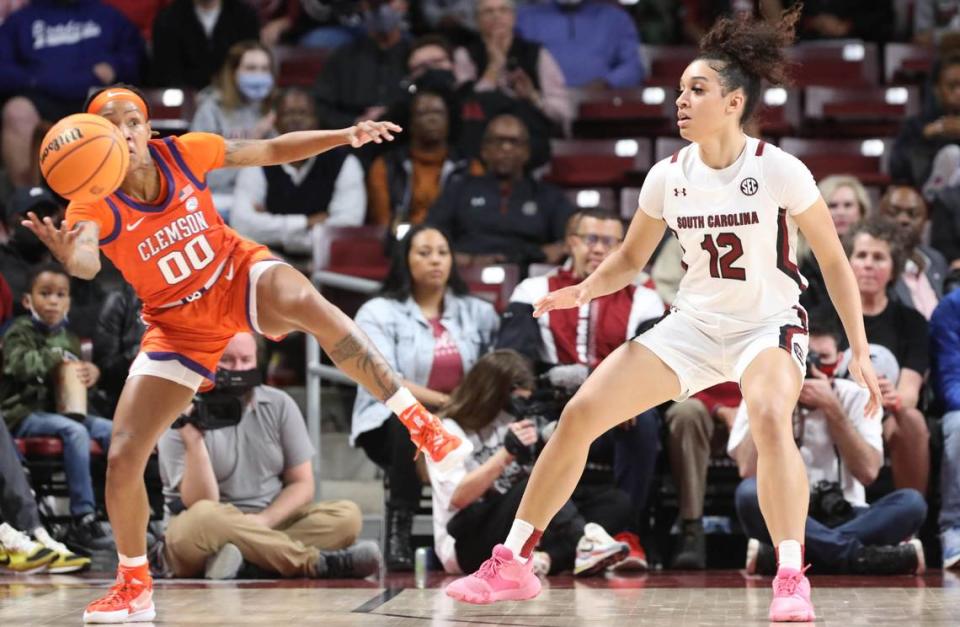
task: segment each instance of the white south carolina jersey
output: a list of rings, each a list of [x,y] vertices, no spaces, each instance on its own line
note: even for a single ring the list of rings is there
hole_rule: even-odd
[[[685,270],[673,307],[696,317],[720,318],[748,324],[765,322],[782,315],[798,304],[799,294],[807,285],[796,265],[797,226],[793,217],[810,207],[819,197],[819,191],[808,168],[796,158],[763,141],[747,137],[745,149],[734,164],[721,170],[710,169],[699,159],[697,144],[690,144],[652,167],[643,185],[639,199],[639,208],[652,217],[665,220],[683,249],[682,263]]]

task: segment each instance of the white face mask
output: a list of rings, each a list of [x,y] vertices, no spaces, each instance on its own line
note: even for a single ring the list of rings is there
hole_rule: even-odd
[[[249,100],[253,102],[259,102],[265,99],[270,93],[274,85],[273,76],[267,72],[244,72],[238,71],[236,74],[236,81],[238,90]]]

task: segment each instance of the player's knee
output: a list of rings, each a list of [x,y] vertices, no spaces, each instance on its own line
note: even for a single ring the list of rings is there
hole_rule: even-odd
[[[564,408],[555,433],[551,438],[559,435],[562,440],[569,443],[575,441],[588,444],[604,433],[596,423],[601,422],[590,418],[597,416],[596,409],[591,410],[590,403],[575,397],[568,402]]]
[[[792,438],[792,409],[779,399],[759,399],[748,403],[748,413],[751,432],[756,442],[781,440],[785,437]]]
[[[21,130],[32,125],[36,125],[39,121],[39,116],[35,107],[29,99],[22,97],[13,97],[3,106],[2,119],[4,128],[20,128]]]
[[[123,481],[132,479],[141,480],[150,451],[143,452],[140,447],[127,445],[128,440],[113,440],[107,452],[107,477],[109,481]]]

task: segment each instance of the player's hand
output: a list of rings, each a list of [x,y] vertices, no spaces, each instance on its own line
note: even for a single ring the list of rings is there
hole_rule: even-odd
[[[367,120],[359,123],[347,129],[347,138],[350,144],[354,148],[359,148],[364,145],[371,142],[379,144],[385,140],[391,142],[394,138],[393,133],[397,133],[402,132],[402,128],[394,123],[387,121],[380,122]]]
[[[550,311],[557,309],[567,309],[580,306],[588,303],[593,299],[588,290],[585,286],[583,281],[579,284],[567,287],[551,292],[533,304],[535,308],[533,315],[536,319]]]
[[[853,379],[862,387],[866,388],[870,391],[870,396],[865,409],[865,416],[872,419],[882,407],[882,395],[879,384],[868,353],[858,355],[854,353],[848,366],[848,371]]]
[[[66,266],[67,261],[72,257],[80,231],[79,224],[68,230],[64,223],[60,229],[56,227],[52,219],[48,216],[40,220],[35,212],[29,211],[26,219],[22,220],[21,224],[33,232],[47,247],[56,259]]]

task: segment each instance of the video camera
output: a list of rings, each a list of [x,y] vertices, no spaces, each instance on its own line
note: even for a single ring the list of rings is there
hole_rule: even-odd
[[[818,352],[810,350],[807,354],[806,361],[806,373],[805,378],[815,378],[813,374],[813,367],[820,371],[822,362],[820,354]]]
[[[236,426],[242,420],[244,409],[244,396],[253,388],[261,384],[262,380],[258,369],[237,371],[222,369],[217,369],[215,383],[211,390],[196,395],[193,404],[193,413],[180,415],[171,427],[177,430],[190,423],[202,431],[207,431]]]
[[[515,417],[515,422],[529,420],[534,423],[538,436],[538,441],[530,445],[523,445],[512,431],[508,431],[504,444],[508,451],[515,456],[518,462],[522,464],[533,462],[543,448],[552,433],[561,412],[563,403],[558,399],[555,390],[548,388],[541,388],[528,398],[512,396],[507,411]]]

